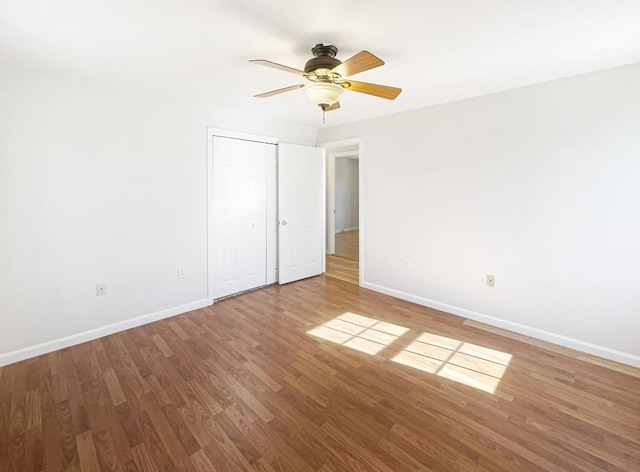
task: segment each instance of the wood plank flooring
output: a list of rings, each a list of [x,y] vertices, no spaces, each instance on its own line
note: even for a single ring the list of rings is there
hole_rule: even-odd
[[[335,278],[357,285],[359,284],[359,230],[346,232],[337,233],[335,237],[335,254],[326,256],[327,260],[326,275]]]
[[[325,276],[338,279],[352,284],[359,285],[359,275],[358,260],[349,259],[336,255],[327,255],[326,258],[327,263]]]
[[[635,369],[518,336],[369,291],[333,278],[320,276],[284,286],[272,286],[218,302],[212,306],[19,363],[0,368],[0,471],[46,471],[333,472],[474,471],[495,472],[542,471],[640,471],[640,372]]]
[[[359,230],[348,231],[335,234],[335,254],[350,259],[357,260],[359,252]]]

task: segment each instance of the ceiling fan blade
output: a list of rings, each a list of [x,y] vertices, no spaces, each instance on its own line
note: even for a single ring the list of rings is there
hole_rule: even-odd
[[[340,104],[339,102],[335,102],[334,104],[328,107],[324,110],[326,112],[338,109],[340,108]]]
[[[332,69],[332,72],[338,73],[342,77],[348,77],[367,70],[384,65],[384,61],[367,51],[361,51]]]
[[[250,60],[249,62],[269,67],[303,76],[309,76],[306,72],[287,66],[270,61],[264,60],[258,59],[260,60]]]
[[[273,96],[282,93],[302,88],[306,85],[304,84],[297,84],[299,85],[295,85],[262,93],[254,96],[254,98],[265,98]]]
[[[402,92],[401,88],[387,86],[349,80],[343,83],[347,85],[346,90],[367,94],[391,100],[393,100]]]

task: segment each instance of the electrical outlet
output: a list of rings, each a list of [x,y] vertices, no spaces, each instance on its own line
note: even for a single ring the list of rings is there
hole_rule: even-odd
[[[486,277],[486,285],[489,287],[494,287],[495,285],[495,276],[487,274]]]
[[[403,265],[404,269],[411,269],[411,260],[408,258],[404,258]]]
[[[105,283],[97,283],[96,286],[96,296],[100,296],[108,294],[107,293],[107,284]]]
[[[186,277],[186,269],[181,267],[181,268],[178,269],[178,278],[181,279]]]

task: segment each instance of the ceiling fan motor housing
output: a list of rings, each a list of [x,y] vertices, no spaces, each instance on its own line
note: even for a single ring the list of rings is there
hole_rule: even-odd
[[[342,63],[342,62],[334,57],[338,51],[337,47],[330,45],[316,44],[311,50],[315,57],[306,62],[304,71],[307,73],[311,73],[319,69],[325,69],[330,70]]]

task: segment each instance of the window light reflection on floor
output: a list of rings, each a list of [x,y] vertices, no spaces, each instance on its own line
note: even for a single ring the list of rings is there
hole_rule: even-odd
[[[493,394],[507,368],[512,356],[506,353],[446,337],[424,332],[403,350],[391,359],[392,361],[455,381]]]
[[[311,329],[306,333],[371,355],[377,354],[407,332],[408,328],[361,315],[348,312],[330,320],[315,328]]]
[[[423,332],[390,360],[393,362],[446,378],[489,393],[494,393],[512,358],[510,354],[455,339],[427,332]],[[376,355],[409,332],[409,328],[349,312],[347,312],[308,331],[310,335],[342,345],[358,351],[372,355]]]

